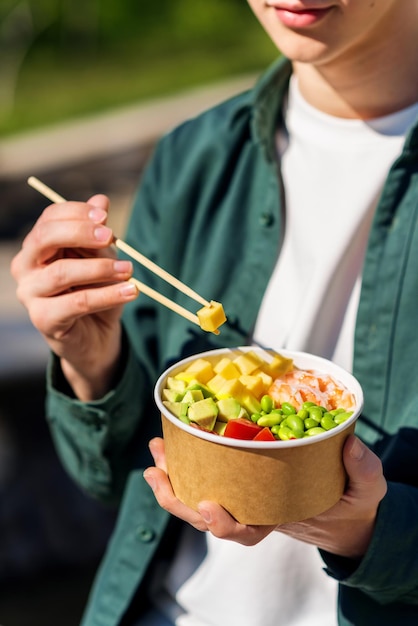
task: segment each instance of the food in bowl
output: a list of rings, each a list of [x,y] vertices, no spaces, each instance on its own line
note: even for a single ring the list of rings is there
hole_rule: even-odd
[[[163,402],[166,408],[184,423],[221,436],[254,441],[283,441],[319,435],[339,426],[353,414],[355,403],[354,396],[344,385],[329,374],[311,369],[301,369],[295,365],[293,359],[278,353],[268,353],[265,358],[255,351],[250,350],[231,357],[220,355],[218,359],[212,360],[199,357],[174,375],[168,377],[162,392]]]
[[[245,524],[278,524],[306,519],[327,510],[339,500],[344,491],[347,478],[342,459],[343,447],[348,436],[353,433],[363,405],[363,394],[360,384],[350,373],[326,359],[307,353],[283,350],[280,354],[252,346],[221,348],[194,355],[173,364],[161,374],[155,385],[154,398],[161,415],[167,471],[175,496],[186,505],[196,510],[201,500],[211,500],[221,505],[238,521]],[[224,436],[195,423],[184,423],[169,407],[171,402],[180,402],[182,390],[176,400],[177,389],[169,390],[169,380],[177,381],[174,386],[193,386],[198,376],[203,390],[214,377],[221,387],[213,397],[214,401],[236,399],[235,394],[240,389],[247,405],[246,411],[251,416],[253,399],[259,404],[275,380],[294,370],[313,371],[327,375],[339,383],[338,387],[348,391],[354,401],[353,414],[338,426],[317,435],[284,440],[247,440]],[[238,364],[245,372],[244,382],[234,380]],[[246,424],[257,425],[245,417]],[[220,398],[222,387],[226,397]],[[267,365],[259,366],[265,361]]]

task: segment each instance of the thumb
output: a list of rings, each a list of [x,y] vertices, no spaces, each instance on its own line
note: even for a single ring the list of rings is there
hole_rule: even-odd
[[[346,441],[343,452],[343,459],[349,481],[347,491],[350,496],[360,499],[365,498],[379,502],[386,493],[386,481],[383,474],[382,464],[378,456],[371,451],[358,437],[351,435]]]
[[[102,194],[97,194],[95,195],[94,195],[88,199],[87,203],[95,208],[100,209],[106,212],[107,213],[109,209],[110,201],[108,197],[106,195]]]

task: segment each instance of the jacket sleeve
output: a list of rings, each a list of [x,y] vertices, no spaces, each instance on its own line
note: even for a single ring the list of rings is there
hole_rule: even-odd
[[[142,407],[149,402],[149,385],[146,373],[140,366],[130,349],[129,355],[121,378],[117,386],[101,399],[86,403],[77,400],[68,393],[60,380],[62,376],[58,359],[52,354],[48,367],[46,413],[55,446],[65,468],[80,487],[94,497],[110,503],[119,501],[123,491],[128,474],[136,462],[137,455],[136,444],[143,437],[138,428],[141,422]]]
[[[321,551],[321,555],[327,566],[327,572],[345,586],[357,589],[381,605],[398,603],[418,605],[418,526],[416,522],[418,518],[418,488],[403,484],[389,481],[387,493],[380,505],[373,537],[367,552],[357,567],[353,568],[352,562]]]

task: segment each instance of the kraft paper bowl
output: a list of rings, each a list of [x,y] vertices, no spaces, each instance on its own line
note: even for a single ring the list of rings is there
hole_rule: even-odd
[[[347,437],[354,432],[355,423],[363,407],[363,394],[360,384],[350,373],[326,359],[305,353],[280,350],[280,354],[293,358],[295,366],[301,369],[314,370],[330,375],[351,391],[355,399],[355,406],[352,416],[342,424],[320,435],[288,441],[264,442],[243,441],[213,434],[184,424],[166,408],[162,401],[162,391],[166,385],[167,378],[183,370],[195,359],[203,358],[216,363],[222,355],[233,358],[243,351],[252,350],[264,356],[265,352],[251,346],[232,349],[221,349],[200,353],[178,362],[163,373],[156,382],[154,398],[161,414],[168,473],[175,494],[184,503],[195,510],[201,500],[210,500],[219,503],[238,521],[245,524],[268,525],[303,520],[317,515],[333,506],[342,496],[346,482],[346,475],[342,461],[342,448]]]

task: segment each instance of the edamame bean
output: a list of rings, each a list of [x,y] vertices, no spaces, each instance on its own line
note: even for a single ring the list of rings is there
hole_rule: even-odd
[[[333,409],[329,411],[334,417],[340,413],[346,412],[345,411],[345,409],[341,408],[336,408],[338,409]]]
[[[309,416],[310,418],[315,419],[318,424],[322,418],[323,414],[322,410],[319,406],[315,405],[308,408]]]
[[[327,431],[323,428],[318,426],[317,427],[311,428],[305,431],[305,436],[313,436],[318,435]]]
[[[265,415],[258,417],[260,418],[256,421],[259,426],[266,427],[266,426],[270,428],[273,426],[278,425],[283,421],[284,417],[283,415],[270,413],[269,415]]]
[[[285,402],[281,404],[281,408],[282,410],[285,415],[289,415],[296,414],[296,408],[291,404],[287,402]]]
[[[302,419],[298,416],[296,415],[288,415],[284,421],[285,425],[292,429],[294,431],[304,431],[304,423]]]
[[[287,440],[295,438],[295,436],[293,432],[289,427],[283,426],[281,425],[278,431],[278,437],[282,440],[288,441]]]
[[[310,417],[308,417],[304,420],[304,424],[305,430],[307,430],[311,428],[317,427],[319,422],[318,422],[314,419]]]
[[[334,416],[334,421],[336,425],[338,425],[342,423],[348,419],[353,413],[353,411],[343,411]]]
[[[320,421],[321,427],[328,431],[336,427],[337,425],[334,421],[331,415],[324,415]]]
[[[347,419],[353,412],[342,408],[330,410],[313,402],[306,401],[299,410],[289,402],[283,402],[280,407],[275,408],[275,403],[272,397],[266,394],[260,400],[260,410],[250,415],[250,420],[262,427],[268,427],[276,438],[285,441],[292,439],[318,435],[334,428]],[[179,418],[186,423],[190,423],[186,415],[183,415]]]
[[[274,403],[272,398],[268,395],[263,395],[260,402],[261,406],[261,409],[266,413],[270,413],[274,407]]]

